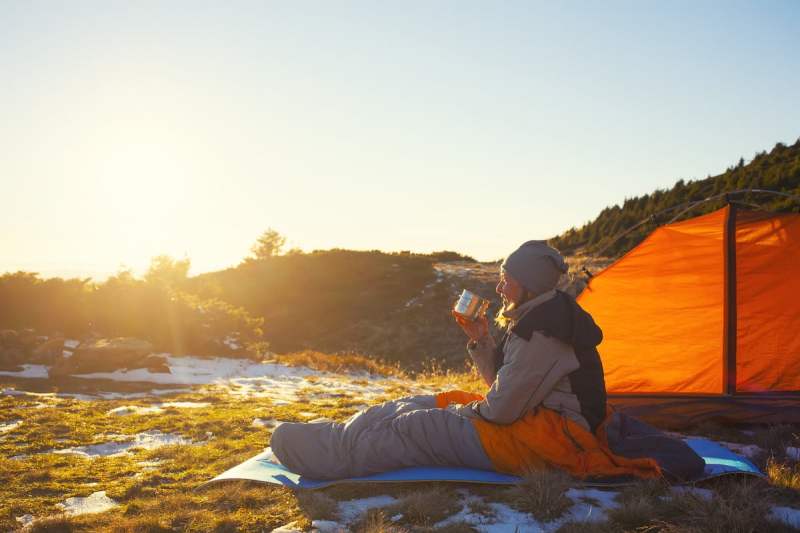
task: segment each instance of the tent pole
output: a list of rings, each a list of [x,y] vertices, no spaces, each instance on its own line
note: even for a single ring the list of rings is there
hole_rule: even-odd
[[[725,293],[724,298],[723,359],[723,385],[725,394],[731,396],[736,394],[736,364],[737,332],[737,304],[736,253],[736,228],[737,208],[735,203],[729,200],[725,223],[724,240],[724,253],[725,271],[724,281]]]

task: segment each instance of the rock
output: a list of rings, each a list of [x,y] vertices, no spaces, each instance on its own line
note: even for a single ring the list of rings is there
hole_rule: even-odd
[[[18,365],[26,361],[26,351],[23,345],[20,341],[20,335],[16,330],[10,329],[0,330],[0,368],[7,369],[17,369]]]
[[[51,365],[55,363],[62,355],[64,347],[64,338],[54,338],[46,341],[41,344],[33,350],[30,359],[30,363]]]
[[[19,332],[18,337],[18,341],[20,346],[24,348],[27,352],[31,352],[37,345],[39,343],[37,334],[36,334],[35,330],[29,328]]]
[[[0,347],[0,369],[9,370],[18,370],[21,363],[25,362],[26,355],[23,349],[18,347]]]
[[[12,329],[7,329],[3,330],[0,330],[0,347],[4,347],[19,346],[19,335],[17,331]]]
[[[28,328],[20,331],[10,330],[0,330],[0,363],[6,366],[25,363],[44,364],[52,364],[61,353],[61,347],[60,343],[63,339],[55,338],[49,341],[47,337],[40,336],[32,329]]]
[[[161,356],[155,355],[148,355],[143,362],[143,368],[145,368],[151,372],[156,373],[171,373],[170,369],[165,358]]]
[[[122,369],[148,368],[159,369],[157,371],[164,371],[166,364],[163,358],[151,355],[153,347],[149,342],[140,339],[125,337],[106,339],[98,339],[82,343],[69,358],[60,357],[50,371],[50,376],[57,376],[103,372],[111,372]]]

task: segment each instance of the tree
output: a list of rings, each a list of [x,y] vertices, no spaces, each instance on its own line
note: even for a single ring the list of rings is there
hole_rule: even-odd
[[[174,288],[181,286],[187,279],[190,266],[190,259],[176,260],[168,255],[160,255],[152,258],[150,266],[144,277],[145,281],[149,283],[159,283]]]
[[[268,228],[257,240],[251,249],[254,260],[264,260],[280,254],[286,242],[286,238],[272,228]]]

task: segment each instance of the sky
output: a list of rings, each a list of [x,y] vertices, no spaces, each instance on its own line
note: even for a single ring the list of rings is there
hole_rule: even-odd
[[[126,267],[141,275],[155,255],[191,259],[191,275],[237,265],[267,227],[287,237],[289,247],[305,249],[455,250],[485,261],[502,258],[528,239],[545,239],[594,219],[604,207],[686,180],[719,174],[739,159],[800,138],[800,3],[795,1],[426,2],[106,1],[57,2],[2,0],[0,12],[0,272],[26,270],[49,276],[93,276],[97,280]]]

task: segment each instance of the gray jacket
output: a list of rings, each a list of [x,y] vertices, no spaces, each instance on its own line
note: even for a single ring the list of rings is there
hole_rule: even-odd
[[[539,332],[534,332],[529,340],[517,336],[511,329],[532,309],[548,301],[556,295],[556,290],[551,290],[532,299],[505,315],[512,320],[508,327],[508,337],[503,347],[503,360],[489,391],[484,400],[472,402],[463,406],[450,406],[451,410],[461,415],[481,419],[498,424],[511,424],[529,412],[540,407],[551,409],[572,420],[589,430],[589,424],[582,414],[577,396],[573,393],[568,375],[581,367],[572,346],[556,338],[546,336]],[[485,376],[487,368],[493,367],[497,345],[491,335],[487,335],[481,341],[467,345],[470,356]]]

